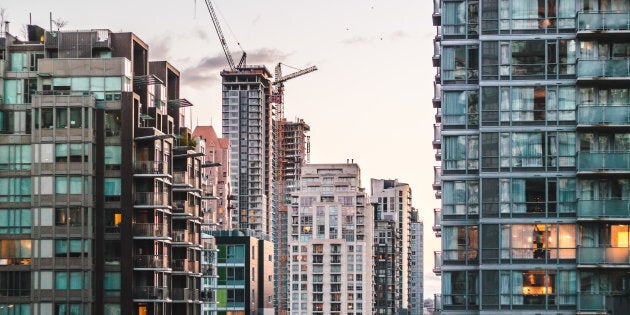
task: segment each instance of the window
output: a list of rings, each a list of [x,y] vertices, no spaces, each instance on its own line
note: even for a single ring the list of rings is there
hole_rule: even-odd
[[[501,225],[501,259],[535,259],[539,260],[560,259],[575,259],[576,255],[575,247],[576,245],[576,229],[575,225],[569,224],[514,224],[514,225]]]
[[[104,179],[105,189],[104,193],[106,200],[107,201],[116,201],[120,199],[121,191],[121,179],[119,178],[106,178]]]
[[[461,46],[446,46],[443,48],[442,63],[442,70],[443,74],[442,79],[445,83],[474,83],[478,82],[478,45],[465,46]]]
[[[477,285],[478,281],[478,272],[474,271],[457,271],[455,272],[444,272],[442,276],[442,299],[444,305],[456,305],[464,307],[472,307],[472,309],[477,309],[478,299]]]
[[[55,289],[68,290],[66,289],[75,290],[85,289],[89,288],[89,272],[85,272],[86,275],[84,279],[84,272],[75,271],[73,272],[55,272]]]
[[[479,165],[478,144],[478,135],[471,135],[469,136],[444,136],[444,157],[443,159],[444,171],[467,170],[477,170]]]
[[[120,295],[121,285],[121,273],[119,272],[105,272],[104,275],[104,284],[105,296],[118,296]]]
[[[452,227],[443,227],[444,247],[442,253],[442,259],[445,261],[477,261],[478,257],[478,226],[452,226]]]
[[[442,115],[442,126],[444,129],[448,129],[452,126],[463,127],[467,126],[470,128],[476,128],[478,124],[478,91],[444,91],[444,99],[442,105],[443,110]]]
[[[442,31],[446,39],[447,38],[462,38],[467,35],[473,37],[478,35],[478,1],[472,0],[465,1],[461,0],[459,1],[446,1],[442,2],[443,8],[443,18]]]
[[[556,33],[563,29],[575,29],[575,11],[576,13],[575,1],[571,0],[526,0],[520,1],[496,0],[494,1],[483,1],[482,18],[482,24],[483,32],[487,34],[508,34],[512,33],[516,34],[521,33],[525,30],[529,33],[533,32],[538,33]]]
[[[0,265],[29,265],[31,262],[31,240],[0,240]]]
[[[29,304],[21,304],[11,303],[9,304],[0,304],[0,310],[3,310],[2,314],[5,315],[30,315],[31,313],[31,305]]]
[[[22,234],[31,232],[31,209],[0,209],[0,234]]]
[[[2,271],[0,274],[0,297],[30,296],[31,292],[31,271]]]
[[[463,215],[467,214],[472,215],[478,215],[479,211],[479,181],[444,181],[443,186],[443,215]]]
[[[31,179],[24,177],[12,177],[10,178],[0,178],[0,202],[27,202],[31,200]]]
[[[55,242],[55,257],[87,257],[89,252],[90,240],[72,240],[56,239]]]
[[[105,146],[105,154],[104,161],[106,169],[111,170],[118,170],[120,169],[121,159],[121,146]]]
[[[55,225],[59,226],[63,226],[78,227],[88,224],[88,208],[78,207],[60,207],[55,209]]]
[[[27,170],[31,169],[31,145],[0,145],[0,170]]]

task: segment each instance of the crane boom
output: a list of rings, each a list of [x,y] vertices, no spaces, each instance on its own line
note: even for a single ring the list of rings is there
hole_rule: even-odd
[[[210,14],[215,28],[220,41],[228,63],[230,70],[234,71],[236,68],[230,51],[225,38],[222,32],[218,19],[216,15],[213,7],[210,0],[205,0],[206,5]],[[242,57],[239,66],[244,63],[244,57]]]
[[[289,80],[306,74],[317,70],[317,66],[312,66],[295,72],[287,75],[286,76],[282,76],[281,71],[280,64],[278,64],[275,71],[276,71],[276,79],[274,83],[272,84],[277,85]]]

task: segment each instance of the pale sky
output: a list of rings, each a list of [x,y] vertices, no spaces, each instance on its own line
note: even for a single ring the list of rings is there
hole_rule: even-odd
[[[432,106],[434,69],[431,63],[432,45],[435,29],[431,23],[433,5],[431,0],[269,0],[263,1],[213,0],[224,33],[236,63],[241,57],[238,41],[248,54],[249,64],[265,64],[272,74],[278,61],[297,68],[316,65],[320,70],[287,82],[285,86],[285,118],[302,118],[311,126],[311,163],[342,163],[352,158],[362,169],[362,185],[369,190],[370,178],[398,179],[412,186],[414,206],[422,211],[425,238],[424,259],[425,299],[439,292],[439,277],[433,276],[433,251],[439,250],[439,240],[433,235],[433,209],[440,205],[432,190],[434,153],[431,145],[435,110]],[[181,96],[192,102],[193,125],[212,123],[220,134],[221,117],[220,70],[228,66],[203,0],[132,0],[89,1],[83,0],[4,0],[0,5],[6,12],[12,34],[21,35],[31,13],[33,23],[49,29],[49,14],[68,22],[63,30],[109,29],[114,32],[133,32],[149,45],[150,60],[167,60],[182,72]],[[283,68],[283,74],[291,73],[291,68]]]

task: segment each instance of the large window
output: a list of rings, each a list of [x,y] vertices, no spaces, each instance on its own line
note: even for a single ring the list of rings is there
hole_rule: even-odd
[[[29,265],[31,262],[31,240],[0,240],[0,265]]]
[[[27,297],[31,295],[31,271],[0,271],[0,297],[6,297],[25,296]]]
[[[513,260],[526,259],[548,260],[551,259],[576,259],[576,227],[572,224],[514,224],[512,225],[501,225],[501,240],[500,244],[501,250],[501,259],[509,259]]]
[[[27,170],[31,169],[31,145],[0,145],[0,170]]]
[[[445,307],[456,306],[473,309],[478,309],[478,288],[479,286],[478,271],[456,271],[454,272],[443,272],[442,277],[442,301]]]
[[[443,74],[442,79],[444,83],[478,83],[478,52],[479,50],[477,45],[465,46],[464,44],[459,46],[443,46],[442,65]]]
[[[105,295],[108,296],[118,296],[120,295],[121,285],[121,273],[119,272],[105,272],[104,275],[104,285]]]
[[[478,106],[479,102],[478,97],[478,93],[475,89],[470,91],[444,91],[444,100],[442,106],[442,125],[444,129],[449,129],[451,126],[456,127],[462,127],[475,128],[479,125]]]
[[[500,294],[500,303],[504,309],[509,309],[509,305],[534,305],[556,309],[556,305],[573,305],[576,303],[577,283],[577,275],[576,271],[536,270],[520,270],[518,271],[501,271],[499,280]]]
[[[479,181],[443,181],[443,215],[479,215]]]
[[[55,289],[62,290],[68,290],[66,289],[74,290],[89,289],[89,272],[73,271],[71,272],[55,272]]]
[[[478,170],[479,166],[478,141],[478,135],[471,135],[469,136],[444,136],[443,151],[443,161],[444,171],[465,170]]]
[[[488,133],[482,134],[482,168],[489,171],[499,169],[506,171],[513,169],[543,168],[554,169],[571,168],[575,166],[576,144],[575,132],[503,132],[501,133]]]
[[[26,177],[12,177],[10,178],[0,178],[0,202],[27,202],[31,200],[31,179]]]
[[[67,177],[63,176],[56,176],[55,179],[55,194],[85,194],[89,193],[89,188],[88,177],[74,176]]]
[[[443,1],[443,18],[442,31],[445,38],[462,38],[468,36],[473,37],[478,35],[478,0],[460,0],[458,1]]]
[[[542,33],[555,33],[565,30],[573,31],[575,26],[575,17],[576,9],[574,0],[521,0],[517,1],[503,0],[492,0],[490,1],[483,1],[482,27],[484,34],[508,34],[512,33],[516,34],[525,32],[529,33],[533,32]]]
[[[59,239],[55,241],[55,257],[87,257],[89,253],[90,249],[90,240],[71,240]]]
[[[521,80],[552,79],[573,78],[575,74],[576,52],[576,45],[574,40],[531,40],[509,41],[490,41],[484,42],[482,47],[483,53],[482,78],[492,80]]]
[[[31,233],[31,209],[0,209],[0,234],[20,234]]]
[[[479,244],[478,230],[478,226],[450,226],[446,227],[443,227],[442,238],[443,236],[444,247],[442,251],[442,259],[445,261],[477,261],[478,257],[478,242]]]

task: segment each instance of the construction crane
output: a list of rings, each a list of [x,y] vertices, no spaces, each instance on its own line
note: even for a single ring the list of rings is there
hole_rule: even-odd
[[[215,13],[214,9],[210,0],[205,0],[206,5],[209,12],[215,28],[221,44],[231,71],[234,71],[245,66],[246,64],[246,53],[241,49],[243,53],[240,60],[238,65],[235,66],[233,59],[225,38],[223,34],[220,26],[219,21]],[[240,42],[238,45],[240,46]]]
[[[271,84],[273,84],[274,89],[272,97],[272,102],[279,104],[280,116],[282,119],[283,111],[283,100],[284,86],[284,82],[309,73],[318,70],[316,66],[312,66],[304,69],[299,69],[293,68],[299,71],[297,71],[282,77],[282,63],[278,63],[275,69],[275,81]],[[284,64],[285,66],[289,65]]]

